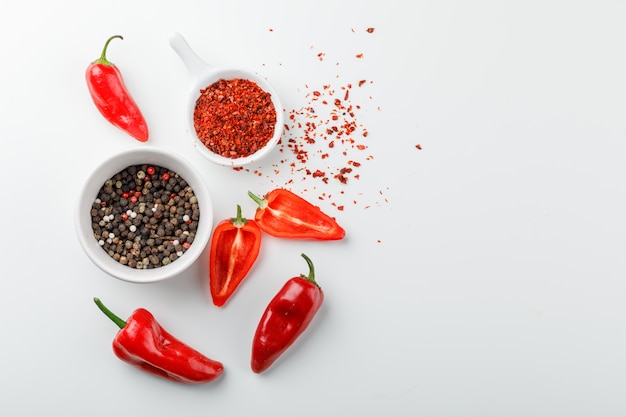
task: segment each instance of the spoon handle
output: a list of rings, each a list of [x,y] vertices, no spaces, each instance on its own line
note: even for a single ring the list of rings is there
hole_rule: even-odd
[[[194,79],[198,78],[201,74],[205,73],[210,69],[209,65],[200,58],[190,47],[187,42],[181,34],[175,32],[170,35],[169,41],[170,45],[179,56],[186,67],[189,73]]]

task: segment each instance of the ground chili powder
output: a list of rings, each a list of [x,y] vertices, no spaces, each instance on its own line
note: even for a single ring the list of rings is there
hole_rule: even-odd
[[[277,116],[270,94],[258,86],[255,82],[245,79],[234,78],[229,80],[221,79],[201,91],[194,109],[194,128],[199,139],[208,149],[217,154],[229,158],[236,158],[249,156],[265,146],[274,134]]]

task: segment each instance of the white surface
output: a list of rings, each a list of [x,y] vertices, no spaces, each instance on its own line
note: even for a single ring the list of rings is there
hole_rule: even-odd
[[[4,265],[0,289],[1,359],[0,414],[13,416],[54,415],[236,416],[382,416],[623,416],[626,411],[626,315],[625,242],[626,60],[624,52],[626,4],[620,1],[569,2],[555,1],[502,2],[482,0],[422,2],[301,2],[205,1],[15,2],[0,15],[2,66],[0,81],[0,161],[5,176],[1,210]],[[233,216],[238,202],[250,216],[254,206],[246,191],[262,193],[293,178],[293,187],[336,216],[349,235],[342,242],[288,242],[266,238],[257,264],[234,298],[221,310],[211,306],[201,279],[208,269],[203,259],[180,278],[138,286],[110,278],[89,261],[80,248],[73,229],[74,198],[93,167],[112,154],[138,144],[104,121],[91,102],[83,79],[86,66],[99,55],[104,40],[115,33],[125,38],[110,45],[108,57],[118,65],[151,127],[150,146],[180,151],[202,171],[213,195],[216,219]],[[337,87],[363,79],[373,82],[352,90],[353,103],[363,103],[356,119],[369,131],[367,153],[374,157],[359,168],[360,177],[342,188],[335,182],[316,188],[282,163],[277,170],[266,160],[258,173],[207,165],[186,136],[183,113],[189,81],[186,69],[167,43],[173,31],[181,32],[199,55],[215,66],[240,66],[264,73],[278,92],[287,111],[306,105],[305,95],[327,83]],[[94,295],[123,317],[139,306],[147,307],[169,331],[227,366],[220,382],[196,387],[177,385],[139,372],[116,359],[109,347],[117,329],[93,304]],[[264,376],[249,371],[250,339],[265,304],[287,278],[306,271],[300,252],[310,255],[326,295],[325,305],[304,338]],[[331,203],[342,201],[346,210],[338,211]],[[273,160],[294,158],[288,151]],[[334,195],[317,201],[321,193]]]

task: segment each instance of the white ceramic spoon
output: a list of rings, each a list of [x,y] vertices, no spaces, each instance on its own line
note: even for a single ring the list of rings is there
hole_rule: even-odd
[[[186,128],[193,141],[195,148],[207,159],[219,165],[238,167],[257,161],[272,151],[276,146],[283,132],[284,120],[284,112],[277,94],[267,80],[255,72],[232,68],[215,68],[210,66],[199,57],[190,47],[182,35],[173,32],[170,36],[169,42],[174,51],[178,54],[186,67],[191,78],[191,85],[186,108]],[[262,89],[270,94],[276,113],[276,123],[273,136],[265,146],[249,156],[236,158],[229,158],[218,155],[208,149],[200,140],[196,134],[193,117],[196,102],[200,95],[200,90],[205,88],[222,79],[230,80],[235,78],[246,79],[254,82]]]

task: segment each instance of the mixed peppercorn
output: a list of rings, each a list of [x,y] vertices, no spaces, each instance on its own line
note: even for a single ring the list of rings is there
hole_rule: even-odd
[[[176,260],[186,252],[194,241],[200,216],[198,201],[191,186],[178,174],[166,168],[154,165],[143,164],[129,166],[105,181],[92,205],[91,214],[93,233],[94,237],[105,251],[120,264],[139,269],[152,269],[167,265]]]

